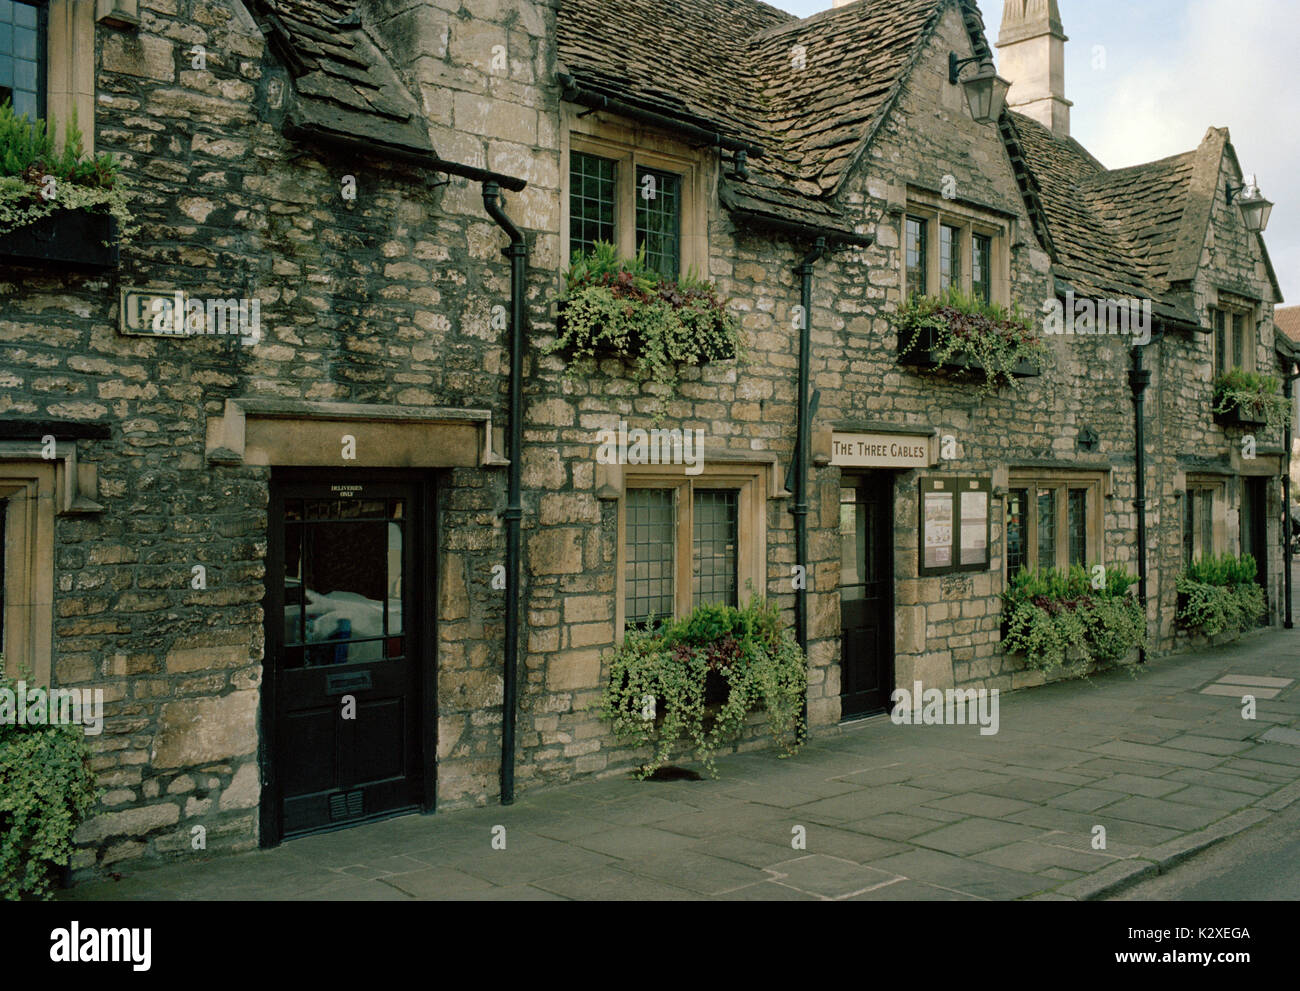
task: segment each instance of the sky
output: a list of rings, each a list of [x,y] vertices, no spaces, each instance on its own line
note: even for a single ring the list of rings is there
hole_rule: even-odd
[[[1138,164],[1195,149],[1210,127],[1228,127],[1244,173],[1256,175],[1262,193],[1277,205],[1264,238],[1288,305],[1300,305],[1300,194],[1286,183],[1300,174],[1300,81],[1296,74],[1296,38],[1300,36],[1300,1],[1284,0],[1058,0],[1066,36],[1066,97],[1072,101],[1072,135],[1110,169]],[[768,0],[800,17],[830,8],[833,0]],[[1002,17],[1003,0],[980,0],[989,40],[995,44]]]

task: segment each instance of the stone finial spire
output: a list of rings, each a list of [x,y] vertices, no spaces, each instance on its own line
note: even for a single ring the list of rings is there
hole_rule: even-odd
[[[1064,32],[1057,0],[1006,0],[997,47],[1000,51],[998,73],[1012,83],[1008,96],[1008,106],[1041,122],[1059,136],[1069,137],[1071,102],[1065,98],[1064,73],[1064,44],[1068,39]]]

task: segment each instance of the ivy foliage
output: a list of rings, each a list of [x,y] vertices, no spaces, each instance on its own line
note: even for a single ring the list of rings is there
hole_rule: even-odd
[[[0,895],[6,899],[51,898],[54,869],[68,865],[72,850],[72,837],[78,825],[89,815],[99,797],[82,727],[74,725],[22,725],[0,722]],[[16,690],[16,684],[4,676],[3,659],[0,655],[0,689]]]
[[[602,700],[601,716],[611,721],[614,735],[624,743],[652,747],[652,757],[637,773],[643,779],[668,762],[677,743],[686,739],[714,778],[718,777],[714,756],[721,745],[738,737],[750,712],[765,708],[771,734],[786,756],[795,754],[807,734],[802,714],[807,682],[806,658],[788,630],[782,626],[778,608],[753,596],[745,608],[704,604],[680,621],[668,621],[650,629],[630,628],[612,658],[610,679]],[[706,704],[706,688],[711,676],[725,691],[725,698],[715,710]]]
[[[738,322],[718,297],[713,284],[688,275],[676,280],[667,279],[647,264],[643,248],[634,259],[620,259],[614,245],[599,241],[588,254],[576,253],[565,276],[566,291],[555,299],[562,317],[556,340],[542,347],[543,352],[564,355],[570,378],[590,376],[596,357],[613,353],[631,362],[635,379],[660,384],[671,394],[678,388],[680,366],[739,357],[743,348]]]
[[[913,295],[888,318],[898,335],[900,355],[928,342],[933,344],[931,352],[939,371],[979,375],[971,366],[980,368],[985,379],[980,388],[981,394],[989,394],[1004,386],[1015,386],[1014,370],[1023,362],[1042,368],[1051,357],[1047,346],[1036,333],[1031,319],[1017,304],[1009,310],[1001,305],[987,302],[954,286],[939,296]]]
[[[1104,569],[1104,582],[1101,588],[1093,588],[1092,570],[1075,564],[1070,570],[1048,569],[1033,572],[1023,567],[1012,579],[1003,597],[1003,614],[1007,630],[1002,643],[1008,653],[1023,654],[1029,667],[1050,673],[1070,662],[1082,665],[1116,663],[1147,643],[1146,617],[1140,602],[1128,592],[1138,579],[1121,566]]]
[[[0,105],[0,236],[60,211],[82,209],[108,213],[117,218],[120,238],[124,241],[139,231],[128,208],[129,197],[121,178],[119,163],[109,154],[86,155],[74,112],[65,125],[62,151],[55,146],[56,126],[50,121],[15,115],[10,100]]]
[[[1234,368],[1216,377],[1213,383],[1213,396],[1214,412],[1225,415],[1238,407],[1247,419],[1264,421],[1270,430],[1284,428],[1291,414],[1292,405],[1290,398],[1280,393],[1281,384],[1278,377]]]
[[[1252,555],[1235,556],[1226,555],[1202,557],[1188,566],[1176,581],[1179,602],[1176,619],[1185,629],[1212,637],[1223,633],[1235,637],[1256,627],[1266,614],[1267,605],[1263,589],[1256,583],[1257,563]]]

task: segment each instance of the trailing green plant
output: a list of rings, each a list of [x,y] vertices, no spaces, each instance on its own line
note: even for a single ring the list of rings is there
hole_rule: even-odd
[[[637,774],[643,779],[668,762],[677,743],[687,741],[713,777],[718,777],[714,756],[721,745],[738,737],[750,712],[765,708],[771,734],[786,756],[796,753],[806,734],[802,713],[807,684],[806,657],[781,622],[778,608],[753,596],[746,606],[703,605],[681,620],[664,622],[651,629],[629,628],[611,660],[610,679],[602,699],[601,715],[611,721],[614,734],[623,743],[652,747],[652,756]],[[715,711],[705,703],[710,680],[726,693]]]
[[[63,147],[58,150],[55,139],[56,129],[52,122],[40,119],[31,122],[26,115],[16,116],[10,100],[0,105],[0,235],[22,228],[42,218],[64,210],[84,210],[110,214],[117,218],[120,239],[126,241],[139,230],[128,208],[129,196],[122,181],[119,163],[108,153],[92,156],[85,153],[75,111],[65,124]]]
[[[1191,562],[1175,582],[1178,598],[1177,622],[1186,629],[1211,637],[1223,634],[1235,637],[1257,626],[1267,613],[1267,604],[1263,589],[1256,583],[1257,563],[1252,555],[1235,556],[1226,554],[1219,556],[1206,556]]]
[[[1003,598],[1003,616],[1007,627],[1002,646],[1008,653],[1023,654],[1029,667],[1049,672],[1066,665],[1071,658],[1080,665],[1116,663],[1147,643],[1146,616],[1139,601],[1129,593],[1137,578],[1121,566],[1104,569],[1104,583],[1095,588],[1092,575],[1097,570],[1075,565],[1067,571],[1051,568],[1033,572],[1024,567],[1010,581]]]
[[[1005,385],[1015,385],[1014,372],[1023,362],[1041,367],[1049,360],[1050,351],[1035,330],[1033,322],[1017,304],[1010,309],[952,287],[938,296],[913,295],[889,317],[890,324],[898,332],[900,353],[910,352],[922,342],[923,335],[932,337],[933,347],[929,350],[939,370],[966,371],[972,363],[983,369],[984,379],[981,392],[990,393]]]
[[[621,259],[612,243],[598,242],[588,254],[576,253],[565,276],[565,293],[555,298],[562,317],[556,339],[541,349],[546,353],[560,353],[566,358],[569,377],[588,376],[599,353],[612,351],[633,362],[633,375],[642,382],[656,382],[673,392],[678,386],[680,366],[738,357],[743,349],[738,322],[718,297],[714,285],[688,274],[674,281],[663,276],[647,264],[643,247],[634,259]]]
[[[1281,394],[1279,379],[1275,376],[1234,368],[1216,377],[1213,382],[1213,394],[1214,412],[1225,415],[1238,407],[1248,419],[1264,421],[1269,429],[1279,429],[1285,426],[1291,414],[1292,407],[1290,398]]]
[[[73,832],[92,810],[99,796],[89,763],[90,755],[82,727],[75,725],[19,725],[15,722],[0,721],[0,896],[13,901],[25,897],[50,898],[55,869],[69,864]],[[5,676],[3,659],[0,655],[0,689],[14,690],[14,684]]]

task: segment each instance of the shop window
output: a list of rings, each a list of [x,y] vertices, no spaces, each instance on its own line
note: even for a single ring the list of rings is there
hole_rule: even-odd
[[[704,153],[670,141],[650,138],[643,132],[591,119],[577,118],[570,120],[566,202],[567,208],[567,258],[590,250],[597,241],[613,243],[622,257],[631,257],[643,250],[649,266],[673,280],[686,272],[707,270],[705,199],[700,190],[704,170],[699,161]]]
[[[1062,473],[1038,476],[1031,474],[1012,474],[1006,498],[1006,559],[1008,577],[1023,569],[1038,570],[1095,564],[1101,560],[1102,482],[1101,475]]]
[[[668,477],[667,473],[631,472],[621,506],[619,609],[622,629],[685,615],[700,604],[739,605],[746,585],[762,595],[765,572],[765,468],[738,467],[690,479]]]
[[[990,522],[991,482],[988,478],[961,478],[927,477],[920,482],[920,550],[919,573],[925,577],[972,571],[986,571],[990,564]]]

